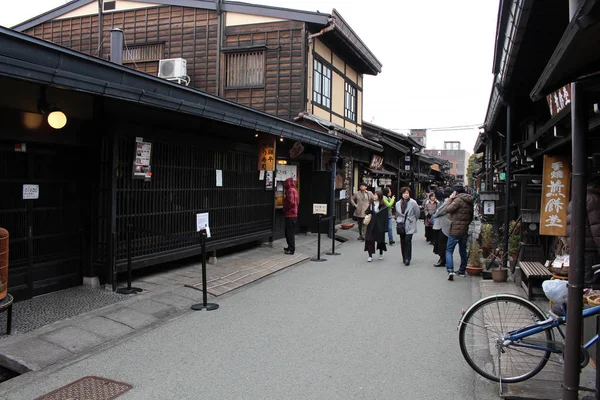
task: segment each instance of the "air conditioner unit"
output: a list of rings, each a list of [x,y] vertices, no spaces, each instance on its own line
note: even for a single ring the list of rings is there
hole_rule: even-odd
[[[170,79],[185,78],[187,74],[186,60],[182,58],[174,58],[172,59],[167,59],[159,60],[159,71],[158,76],[161,78]]]

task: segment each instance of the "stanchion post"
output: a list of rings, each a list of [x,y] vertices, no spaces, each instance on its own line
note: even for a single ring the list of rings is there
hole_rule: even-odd
[[[335,251],[335,215],[334,213],[331,217],[333,222],[333,228],[331,232],[332,238],[332,246],[331,251],[326,253],[328,255],[336,256],[342,254]]]
[[[321,228],[320,230],[322,219],[322,215],[318,213],[318,224],[317,229],[318,235],[317,256],[318,257],[312,258],[311,257],[311,261],[316,262],[321,262],[328,261],[325,259],[320,257],[321,249]]]
[[[117,293],[124,294],[133,294],[144,291],[140,288],[132,287],[132,246],[133,226],[128,224],[127,229],[127,237],[126,235],[127,243],[127,274],[128,272],[127,279],[127,288],[120,288],[116,290]]]
[[[206,230],[201,230],[201,240],[202,262],[202,282],[203,300],[202,304],[198,303],[191,306],[191,310],[205,310],[210,311],[215,310],[219,308],[219,304],[209,303],[207,301],[207,288],[206,265],[206,241],[207,235]]]

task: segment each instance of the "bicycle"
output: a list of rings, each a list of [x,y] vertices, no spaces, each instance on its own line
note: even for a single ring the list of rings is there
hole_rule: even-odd
[[[502,383],[515,383],[530,379],[541,371],[551,359],[552,354],[563,355],[565,334],[561,328],[566,322],[566,316],[554,317],[547,317],[537,305],[522,297],[510,294],[497,294],[480,299],[464,312],[459,322],[459,341],[462,354],[472,369],[480,375],[490,380],[500,383],[502,391]],[[589,363],[588,348],[598,341],[598,333],[581,348],[581,369]],[[600,314],[600,305],[583,310],[582,317],[587,318]],[[555,341],[554,328],[560,333],[563,341]],[[553,361],[558,365],[562,365],[561,361]]]

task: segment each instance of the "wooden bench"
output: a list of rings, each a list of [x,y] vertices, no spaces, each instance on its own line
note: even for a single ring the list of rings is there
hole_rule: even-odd
[[[533,293],[533,289],[534,283],[539,282],[546,280],[551,279],[553,275],[542,263],[536,262],[520,261],[518,265],[521,271],[521,284],[530,299],[532,298]]]

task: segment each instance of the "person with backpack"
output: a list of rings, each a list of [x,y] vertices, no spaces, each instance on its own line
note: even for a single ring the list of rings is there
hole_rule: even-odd
[[[446,266],[448,274],[447,280],[452,281],[457,273],[461,277],[466,277],[466,269],[468,257],[467,252],[468,229],[474,215],[473,196],[466,193],[464,187],[460,183],[453,186],[454,192],[449,196],[446,208],[446,213],[449,214],[451,220],[446,252]],[[454,250],[457,245],[459,246],[459,251],[461,262],[458,272],[454,272],[453,256]]]

